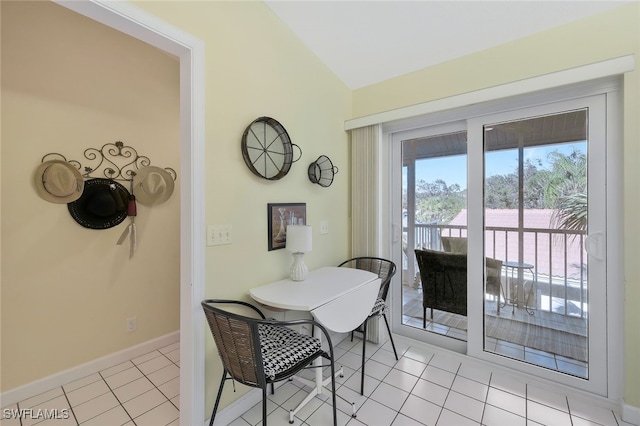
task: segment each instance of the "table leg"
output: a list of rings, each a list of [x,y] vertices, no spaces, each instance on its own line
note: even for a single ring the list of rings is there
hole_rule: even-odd
[[[511,282],[512,293],[511,298],[512,310],[512,314],[514,314],[515,310],[515,304],[517,303],[518,293],[518,285],[517,281],[514,281],[514,273],[515,269],[513,268],[512,267]],[[514,293],[515,295],[515,300],[514,297]]]
[[[333,376],[323,380],[322,373],[322,358],[318,357],[313,362],[313,367],[315,370],[315,380],[313,381],[297,376],[293,376],[293,379],[303,384],[303,385],[311,387],[312,389],[302,402],[301,401],[295,409],[289,411],[289,422],[290,424],[294,423],[294,416],[310,401],[316,396],[323,394],[323,388],[331,385],[331,381],[336,379]],[[348,401],[339,395],[335,395],[352,405],[352,417],[356,418],[356,411],[355,402]],[[322,333],[319,327],[314,327],[314,337],[316,337],[322,341]],[[344,377],[344,371],[342,365],[336,372],[336,377]]]
[[[531,297],[531,295],[535,293],[537,285],[537,271],[535,271],[531,270],[532,275],[533,277],[533,281],[530,290],[527,294],[525,289],[523,285],[523,289],[525,292],[525,296],[524,305],[525,309],[529,315],[533,315],[535,312],[534,313],[535,306],[533,309],[529,309],[529,301]],[[534,299],[535,301],[535,297],[534,295]]]

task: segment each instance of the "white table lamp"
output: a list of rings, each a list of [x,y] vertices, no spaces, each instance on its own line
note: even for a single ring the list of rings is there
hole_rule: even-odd
[[[286,242],[286,249],[293,253],[293,262],[290,271],[290,278],[294,281],[304,281],[306,278],[309,270],[304,262],[304,254],[312,250],[312,227],[305,225],[290,225],[287,227]]]

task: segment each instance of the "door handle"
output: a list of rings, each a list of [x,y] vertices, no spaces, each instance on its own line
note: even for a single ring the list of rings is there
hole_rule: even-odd
[[[400,241],[400,237],[401,231],[400,233],[400,228],[398,225],[394,224],[393,226],[392,224],[392,243],[396,243]]]
[[[585,239],[584,244],[587,254],[598,260],[604,260],[605,255],[604,244],[604,235],[602,232],[599,232],[588,235]]]

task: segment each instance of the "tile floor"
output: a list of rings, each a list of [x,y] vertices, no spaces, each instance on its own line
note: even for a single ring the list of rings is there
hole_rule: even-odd
[[[588,363],[549,352],[540,350],[505,340],[486,337],[486,350],[500,354],[536,365],[584,378],[588,377]],[[422,329],[423,319],[422,294],[421,290],[405,285],[403,289],[403,324]],[[467,341],[466,320],[464,324],[464,330],[427,320],[426,330],[461,340]],[[545,318],[547,324],[555,322],[554,328],[571,332],[572,325],[580,321],[573,318],[567,318],[563,316],[543,311],[537,311],[535,319]],[[495,301],[487,300],[487,312],[495,311]],[[528,315],[525,310],[521,309],[515,312],[515,318]],[[530,319],[526,321],[536,322]]]
[[[337,394],[357,404],[357,418],[351,418],[351,406],[338,398],[338,424],[353,426],[420,426],[424,425],[453,426],[479,425],[530,426],[548,425],[553,426],[579,426],[590,425],[629,426],[617,414],[587,399],[561,393],[537,385],[526,383],[520,378],[500,372],[493,372],[471,359],[434,348],[414,347],[395,341],[400,359],[396,361],[389,341],[381,345],[367,344],[367,354],[365,396],[359,395],[360,383],[361,342],[345,339],[336,346],[337,364],[344,366],[344,377],[338,380]],[[288,411],[304,398],[306,391],[294,381],[286,383],[268,397],[268,424],[272,426],[288,426]],[[318,396],[297,414],[294,425],[319,426],[332,424],[331,399],[325,394],[323,402]],[[229,425],[244,426],[261,424],[261,404],[257,404]]]
[[[103,426],[142,426],[179,425],[179,342],[132,360],[4,408],[3,406],[0,426],[63,426],[70,425]],[[21,420],[13,414],[22,413]]]
[[[396,361],[388,341],[380,345],[368,344],[366,372],[365,395],[359,396],[361,342],[345,339],[335,347],[338,364],[344,367],[344,377],[338,380],[338,395],[357,403],[357,418],[350,417],[351,406],[338,398],[338,425],[360,426],[483,425],[525,426],[558,425],[581,426],[585,425],[628,426],[617,414],[590,401],[571,395],[563,395],[500,372],[493,372],[467,358],[439,350],[407,345],[397,339],[400,360]],[[48,413],[68,414],[68,419],[0,419],[0,426],[33,425],[156,426],[179,425],[179,347],[175,344],[8,407],[3,407],[3,416],[10,410],[29,410],[34,414],[39,409],[56,410]],[[288,426],[288,413],[307,393],[297,382],[287,382],[268,398],[269,426]],[[297,414],[294,425],[306,426],[331,425],[330,397],[324,395],[314,399]],[[260,402],[232,422],[231,426],[261,425],[261,406]]]

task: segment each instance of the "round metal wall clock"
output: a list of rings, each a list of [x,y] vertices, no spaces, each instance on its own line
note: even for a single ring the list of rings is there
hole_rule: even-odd
[[[268,117],[260,117],[252,122],[245,130],[242,137],[242,152],[244,160],[249,169],[256,175],[269,180],[278,180],[285,176],[289,171],[292,163],[299,160],[302,154],[301,150],[297,145],[293,144],[286,130],[279,122],[272,118]],[[293,147],[295,147],[300,151],[298,157],[294,161],[293,156]]]

